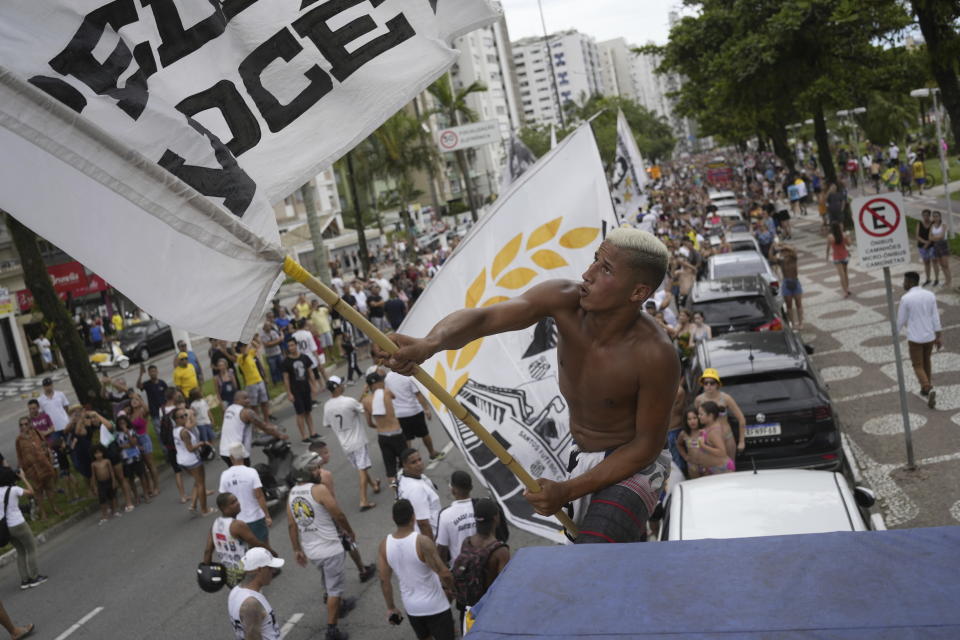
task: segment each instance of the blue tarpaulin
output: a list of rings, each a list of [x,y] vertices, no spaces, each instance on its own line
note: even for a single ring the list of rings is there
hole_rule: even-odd
[[[583,545],[521,549],[475,609],[477,621],[466,640],[545,638],[554,640],[632,638],[789,640],[830,639],[906,640],[916,638],[960,639],[960,526],[873,532],[853,532],[731,539],[609,545]]]

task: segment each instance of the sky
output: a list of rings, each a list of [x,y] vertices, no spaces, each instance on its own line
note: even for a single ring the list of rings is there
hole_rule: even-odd
[[[628,43],[640,46],[652,41],[658,44],[665,44],[669,35],[668,14],[671,9],[680,5],[680,1],[666,0],[541,0],[547,29],[550,33],[575,28],[581,32],[595,37],[598,42],[624,36]],[[508,25],[511,40],[532,36],[542,36],[543,32],[537,0],[501,0]]]

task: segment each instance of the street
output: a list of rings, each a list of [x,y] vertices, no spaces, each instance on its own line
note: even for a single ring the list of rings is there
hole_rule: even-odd
[[[37,623],[39,638],[74,639],[132,637],[147,639],[232,637],[226,611],[227,589],[211,595],[198,589],[195,574],[214,515],[205,517],[193,516],[178,502],[171,472],[166,468],[161,475],[162,494],[152,502],[98,527],[99,514],[90,516],[66,533],[39,548],[39,567],[51,580],[37,588],[21,592],[15,562],[0,570],[0,598],[15,621]],[[292,624],[286,638],[293,640],[316,637],[327,626],[319,573],[311,566],[303,569],[295,563],[288,535],[286,513],[275,512],[270,543],[287,562],[282,573],[265,592],[282,624]],[[390,516],[393,496],[389,489],[371,497],[378,507],[360,514],[357,476],[329,428],[317,428],[332,450],[329,468],[334,474],[338,499],[358,537],[357,542],[365,563],[375,562],[377,545],[394,527]],[[357,608],[341,621],[341,628],[357,639],[416,637],[406,621],[399,627],[389,626],[378,577],[360,585],[355,566],[346,559],[347,596],[358,598]],[[443,460],[430,464],[426,473],[436,484],[444,505],[451,501],[447,485],[452,471],[468,468],[460,453],[451,447]],[[539,538],[513,528],[509,544],[512,549],[543,543]],[[275,414],[288,433],[297,433],[292,408],[286,401]],[[224,466],[219,459],[206,463],[207,487],[215,489]],[[383,479],[383,466],[372,429],[369,436],[374,474]],[[436,418],[431,423],[431,433],[438,450],[450,443]],[[306,447],[294,438],[293,455],[304,452]],[[255,448],[253,463],[263,461],[263,454]],[[348,388],[348,395],[358,396],[360,386]],[[314,420],[320,421],[322,405],[314,410]],[[84,623],[67,636],[72,626],[85,617]],[[399,602],[399,590],[395,583],[394,592]],[[474,497],[484,495],[475,488]],[[330,397],[323,391],[320,400]]]

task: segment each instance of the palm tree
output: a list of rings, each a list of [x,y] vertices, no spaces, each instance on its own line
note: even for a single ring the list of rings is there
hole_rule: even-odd
[[[411,174],[415,169],[427,169],[436,162],[437,152],[431,144],[425,142],[421,133],[421,121],[403,110],[395,114],[376,130],[370,139],[372,149],[371,162],[373,172],[385,178],[393,179],[395,187],[394,202],[398,207],[407,229],[413,230],[408,210],[409,204],[421,193],[415,189]]]
[[[428,90],[439,105],[432,113],[444,114],[451,126],[460,124],[462,119],[467,122],[475,122],[478,118],[477,114],[467,103],[467,97],[472,93],[487,91],[487,87],[482,84],[475,82],[466,87],[455,91],[450,76],[446,75],[432,84]],[[468,175],[466,157],[464,150],[456,150],[455,155],[460,175],[466,190],[469,207],[474,222],[478,221],[472,184]]]

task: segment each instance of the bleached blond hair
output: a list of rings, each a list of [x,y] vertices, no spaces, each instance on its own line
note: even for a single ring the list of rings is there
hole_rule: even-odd
[[[665,276],[669,259],[669,253],[665,245],[655,236],[649,232],[627,227],[622,227],[611,230],[604,240],[623,251],[628,259],[630,267],[640,276],[643,283],[653,287],[659,287]]]

